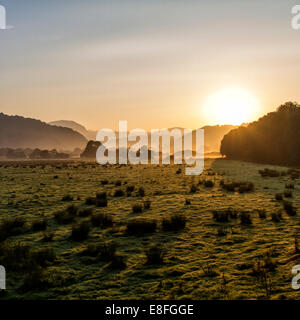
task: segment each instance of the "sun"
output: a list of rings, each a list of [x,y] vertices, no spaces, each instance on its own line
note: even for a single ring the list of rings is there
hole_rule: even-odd
[[[204,103],[204,109],[203,109],[205,118],[210,122],[217,124],[225,124],[240,125],[246,122],[250,122],[254,120],[258,113],[259,107],[259,103],[257,98],[250,92],[246,90],[236,87],[230,87],[214,93],[209,96]]]

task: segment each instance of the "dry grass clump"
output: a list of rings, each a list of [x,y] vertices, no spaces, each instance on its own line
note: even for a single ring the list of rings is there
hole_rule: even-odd
[[[281,176],[281,172],[279,172],[279,171],[266,168],[263,170],[259,170],[260,175],[263,177],[279,177]]]
[[[143,206],[140,204],[134,204],[132,207],[132,212],[135,213],[142,213],[143,211]]]
[[[141,197],[144,197],[145,195],[145,191],[143,187],[140,187],[138,190],[137,195]]]
[[[252,221],[251,216],[249,212],[244,211],[239,214],[240,223],[243,225],[251,225],[252,223]]]
[[[280,211],[276,211],[278,212],[272,212],[271,215],[271,220],[274,222],[278,222],[282,221],[282,212]]]
[[[189,193],[196,193],[197,191],[198,190],[196,185],[192,184],[190,188]]]
[[[14,218],[7,218],[2,221],[0,225],[0,241],[2,241],[8,238],[9,237],[19,235],[25,232],[26,232],[25,224],[25,220],[21,217],[18,217]]]
[[[72,205],[68,207],[67,207],[65,211],[60,211],[56,213],[55,212],[55,217],[56,221],[60,224],[68,224],[73,222],[77,214],[78,209],[76,206]]]
[[[121,189],[116,189],[114,192],[113,196],[116,197],[123,197],[125,194],[123,190]]]
[[[219,274],[218,273],[215,269],[215,268],[212,264],[206,263],[202,265],[201,264],[201,268],[203,272],[204,276],[209,277],[215,277]]]
[[[163,264],[164,252],[160,245],[155,244],[146,249],[145,253],[147,258],[146,264],[152,265],[157,264]]]
[[[278,193],[275,195],[275,199],[278,201],[282,201],[283,200],[283,196],[282,193]]]
[[[77,213],[79,217],[87,217],[93,214],[93,209],[91,208],[85,208],[78,210],[78,213]]]
[[[113,219],[111,215],[110,214],[102,213],[93,213],[90,220],[93,226],[96,227],[111,227],[113,224]]]
[[[223,189],[229,192],[233,192],[237,191],[240,193],[250,192],[254,191],[254,184],[251,182],[226,182],[223,180],[221,180],[220,185],[222,188]]]
[[[259,216],[260,219],[266,219],[267,216],[266,211],[265,209],[258,209],[257,212]]]
[[[182,214],[173,214],[168,217],[164,218],[162,221],[162,227],[164,231],[177,231],[185,228],[187,220],[187,218]]]
[[[127,222],[126,230],[127,234],[132,235],[141,235],[149,233],[154,233],[156,230],[157,226],[157,222],[155,221],[134,220],[133,220]]]
[[[32,231],[36,232],[37,231],[43,231],[47,229],[47,220],[45,219],[37,219],[39,220],[35,220],[32,224]]]
[[[289,190],[285,190],[284,193],[284,197],[287,198],[292,198],[293,197],[293,193]]]
[[[73,201],[73,196],[72,196],[68,194],[68,195],[63,196],[61,201],[66,201],[64,202]]]
[[[285,200],[283,203],[283,207],[286,213],[290,216],[295,216],[297,213],[297,209],[294,207],[292,202]]]
[[[71,238],[76,241],[81,241],[87,239],[90,230],[90,226],[88,222],[84,221],[80,223],[78,223],[73,225],[72,229]]]
[[[203,183],[206,188],[213,188],[214,186],[214,182],[211,180],[205,180]]]
[[[285,188],[288,189],[294,189],[295,187],[294,183],[286,183]]]
[[[149,200],[145,200],[143,203],[144,209],[147,210],[151,208],[151,201]]]

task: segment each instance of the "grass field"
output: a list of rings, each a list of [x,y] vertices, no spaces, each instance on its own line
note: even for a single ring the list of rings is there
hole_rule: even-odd
[[[298,299],[300,293],[291,289],[292,267],[300,262],[300,256],[295,247],[298,237],[294,235],[299,225],[299,216],[284,206],[290,206],[289,200],[296,209],[300,199],[299,179],[286,174],[275,177],[262,177],[258,171],[268,168],[283,172],[289,168],[260,165],[220,159],[206,159],[204,175],[195,177],[186,176],[182,166],[112,166],[102,167],[90,162],[2,162],[0,169],[1,188],[0,193],[0,263],[7,268],[7,290],[0,292],[2,299],[20,298],[25,299],[285,299]],[[231,181],[253,183],[255,189],[249,188],[231,191],[223,187]]]

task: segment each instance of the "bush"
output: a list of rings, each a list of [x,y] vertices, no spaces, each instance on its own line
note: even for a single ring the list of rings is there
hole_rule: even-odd
[[[144,210],[143,209],[142,205],[138,204],[136,204],[132,206],[132,212],[135,213],[140,213]]]
[[[206,180],[205,182],[204,180],[204,185],[205,187],[210,188],[214,187],[214,182],[211,180]]]
[[[273,170],[266,168],[263,170],[259,170],[260,175],[263,177],[278,177],[282,174],[279,171]]]
[[[132,220],[127,222],[126,231],[128,234],[137,235],[142,235],[148,233],[154,233],[156,230],[157,225],[156,221],[150,221],[136,220]]]
[[[88,236],[90,229],[90,227],[88,223],[84,221],[84,222],[77,224],[73,225],[72,230],[71,238],[76,241],[78,241],[85,240]]]
[[[297,213],[297,209],[295,208],[294,207],[292,203],[293,202],[288,201],[284,201],[283,204],[284,209],[287,214],[291,216],[295,216]]]
[[[251,192],[254,190],[254,184],[251,182],[242,182],[244,183],[240,183],[238,188],[238,192],[240,193]]]
[[[84,208],[78,211],[78,216],[81,217],[86,217],[90,216],[93,212],[93,209],[91,208]]]
[[[240,223],[244,225],[248,225],[252,224],[252,222],[251,218],[250,213],[246,212],[241,212],[239,216],[240,220]]]
[[[101,185],[107,185],[108,184],[108,180],[106,179],[102,180],[101,181]]]
[[[90,244],[88,245],[86,249],[82,252],[82,255],[90,256],[94,257],[98,257],[102,260],[106,261],[110,261],[115,254],[116,250],[116,245],[112,242],[102,242],[104,243]]]
[[[145,263],[153,265],[154,264],[163,264],[164,253],[162,249],[159,245],[154,245],[150,247],[145,251],[145,253],[147,258],[147,262]]]
[[[42,231],[46,230],[47,226],[47,221],[44,219],[40,219],[35,221],[32,223],[32,230],[35,231]]]
[[[121,184],[122,184],[120,180],[118,180],[115,182],[115,186],[121,186]]]
[[[124,196],[124,191],[121,189],[117,189],[116,191],[115,189],[114,196],[115,197],[120,197]]]
[[[9,237],[18,235],[23,233],[26,231],[25,226],[25,221],[22,217],[18,217],[16,218],[7,218],[3,220],[2,221],[0,225],[0,241],[2,241],[8,238]]]
[[[91,222],[94,227],[109,227],[113,225],[113,220],[111,215],[103,213],[96,213],[91,216]]]
[[[164,218],[162,222],[162,226],[164,231],[175,231],[180,230],[185,228],[187,220],[185,216],[182,214],[174,214],[167,218]]]

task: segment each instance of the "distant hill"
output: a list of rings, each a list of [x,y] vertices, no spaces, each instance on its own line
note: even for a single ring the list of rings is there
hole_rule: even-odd
[[[300,166],[300,153],[299,149],[300,141],[300,106],[296,103],[288,102],[279,107],[276,112],[269,113],[257,121],[251,123],[246,127],[241,127],[231,131],[223,138],[221,146],[221,153],[230,159],[234,159],[262,163],[278,165],[283,165]]]
[[[53,126],[39,120],[17,116],[11,116],[0,113],[0,147],[5,148],[7,147],[12,148],[38,148],[43,149],[72,150],[75,148],[84,148],[88,140],[83,135],[69,128],[66,128]]]
[[[88,130],[82,125],[74,121],[66,120],[60,120],[58,121],[54,121],[47,123],[54,126],[56,126],[70,128],[78,132],[86,138],[86,139],[91,140],[95,140],[97,132],[95,131]]]

